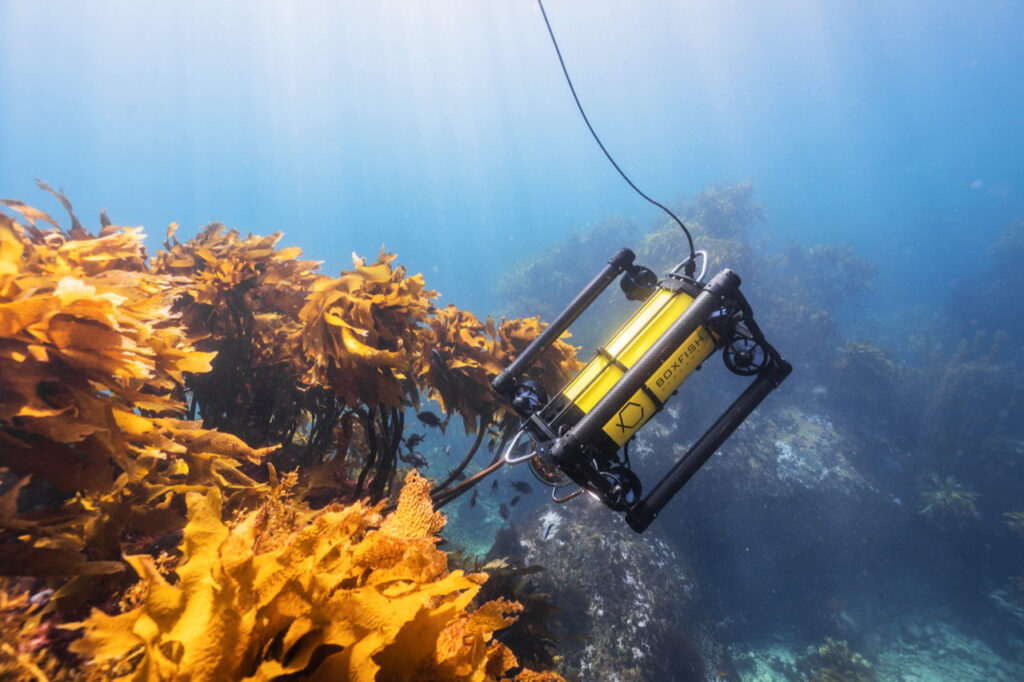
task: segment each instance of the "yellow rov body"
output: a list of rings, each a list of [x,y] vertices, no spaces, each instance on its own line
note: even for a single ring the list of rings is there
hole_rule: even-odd
[[[694,299],[685,292],[659,288],[612,337],[609,341],[562,391],[562,396],[584,414],[588,413],[597,403],[690,306]],[[623,445],[654,415],[690,374],[704,362],[716,348],[716,339],[705,325],[701,325],[685,339],[611,419],[604,424],[602,431],[619,446]]]

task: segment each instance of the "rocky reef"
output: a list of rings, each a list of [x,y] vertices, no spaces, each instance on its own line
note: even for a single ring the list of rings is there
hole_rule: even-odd
[[[521,564],[544,566],[544,570],[531,577],[537,591],[548,593],[560,610],[558,626],[554,629],[560,657],[558,670],[568,677],[584,680],[646,680],[669,679],[683,682],[713,679],[724,664],[723,653],[710,635],[694,572],[666,537],[657,530],[638,536],[623,523],[620,517],[586,496],[564,504],[540,508],[522,523],[499,534],[491,553]]]

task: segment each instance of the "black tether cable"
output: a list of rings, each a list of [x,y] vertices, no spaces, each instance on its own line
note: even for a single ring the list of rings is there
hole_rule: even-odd
[[[564,74],[578,109],[589,130],[602,151],[609,161],[621,176],[637,194],[650,203],[660,208],[674,220],[682,229],[687,239],[690,253],[689,259],[684,267],[685,274],[692,277],[696,266],[696,255],[691,234],[682,221],[670,210],[665,206],[647,195],[636,186],[618,165],[603,144],[590,122],[577,95],[543,5],[542,0],[537,1]]]

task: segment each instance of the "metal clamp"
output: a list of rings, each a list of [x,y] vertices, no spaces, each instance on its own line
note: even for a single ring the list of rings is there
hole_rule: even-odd
[[[518,442],[524,433],[526,427],[520,427],[502,453],[502,458],[506,464],[515,464],[530,460],[537,455],[536,450],[532,450],[528,454],[515,457],[511,457],[512,450]]]

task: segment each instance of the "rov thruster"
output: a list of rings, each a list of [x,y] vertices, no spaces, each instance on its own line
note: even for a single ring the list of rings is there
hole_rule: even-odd
[[[508,400],[521,419],[521,428],[501,454],[507,463],[527,462],[539,480],[552,487],[552,498],[561,503],[587,490],[613,510],[625,512],[627,524],[642,533],[674,496],[792,369],[763,335],[742,292],[738,275],[725,268],[703,284],[703,273],[695,277],[695,257],[702,255],[706,271],[707,255],[698,251],[659,280],[652,270],[636,264],[634,253],[624,247],[552,322],[492,383],[492,387]],[[726,367],[735,374],[753,377],[753,381],[672,467],[645,497],[641,483],[629,464],[628,442],[665,404],[689,375],[701,366],[715,351],[720,351]],[[538,383],[522,377],[540,354],[564,333],[585,309],[621,274],[620,284],[627,298],[644,303],[560,392],[549,400]],[[559,498],[557,489],[575,484],[579,489]],[[518,454],[524,434],[532,444],[526,454]]]

